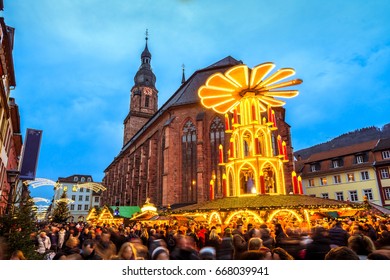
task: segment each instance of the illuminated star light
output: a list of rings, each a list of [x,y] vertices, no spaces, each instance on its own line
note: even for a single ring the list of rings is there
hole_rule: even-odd
[[[57,185],[59,184],[52,180],[44,178],[35,178],[35,180],[28,180],[23,183],[27,186],[32,186],[30,187],[35,188],[43,186],[49,186],[51,185],[57,187]]]

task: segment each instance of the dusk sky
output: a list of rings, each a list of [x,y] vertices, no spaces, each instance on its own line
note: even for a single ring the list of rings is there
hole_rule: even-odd
[[[390,1],[336,0],[321,1],[303,0],[290,1],[270,0],[237,1],[173,0],[169,1],[75,0],[4,0],[3,16],[7,25],[16,28],[13,53],[16,79],[16,87],[11,93],[19,106],[23,138],[28,127],[43,130],[42,143],[38,162],[37,177],[54,180],[76,174],[92,175],[95,182],[100,182],[104,176],[103,171],[120,151],[123,137],[123,121],[129,110],[130,90],[134,83],[133,78],[141,63],[140,56],[145,46],[145,29],[149,34],[148,46],[152,56],[151,64],[157,80],[155,85],[159,91],[159,106],[165,103],[181,84],[182,67],[184,63],[187,79],[197,70],[207,67],[229,55],[251,67],[266,62],[275,62],[276,69],[290,67],[296,70],[295,77],[303,80],[297,97],[286,100],[286,121],[291,127],[294,151],[328,141],[344,133],[369,126],[381,127],[390,121]],[[52,187],[40,187],[42,194],[32,191],[33,196],[52,197]]]

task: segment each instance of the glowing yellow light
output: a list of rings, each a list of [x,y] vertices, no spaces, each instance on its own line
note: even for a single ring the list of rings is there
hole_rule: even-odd
[[[78,189],[82,188],[91,189],[93,191],[97,192],[101,191],[105,191],[106,189],[106,187],[101,184],[93,182],[86,182],[88,183],[84,183],[75,185]]]
[[[55,204],[56,203],[64,202],[68,204],[74,203],[74,200],[73,200],[69,198],[62,198],[55,200]]]
[[[274,218],[276,214],[283,212],[287,212],[291,214],[300,222],[302,222],[302,218],[294,211],[289,209],[280,209],[282,210],[277,210],[272,213],[269,217],[267,222],[271,222],[273,218]]]
[[[256,221],[260,224],[263,224],[264,222],[264,220],[256,213],[250,210],[240,210],[238,211],[232,212],[226,219],[224,223],[227,224],[229,224],[232,218],[237,215],[242,214],[248,215],[248,214],[253,216]]]
[[[278,107],[283,106],[286,102],[275,99],[275,97],[290,98],[298,94],[298,90],[273,90],[300,84],[302,80],[298,79],[277,83],[295,74],[295,71],[291,68],[284,68],[279,70],[264,80],[265,76],[274,68],[274,63],[265,63],[257,66],[250,70],[246,65],[240,65],[233,67],[223,74],[217,73],[208,78],[205,85],[199,88],[198,94],[201,99],[201,103],[207,108],[211,108],[218,113],[224,114],[233,109],[241,99],[248,93],[254,94],[258,100],[263,104],[259,107],[261,111],[265,111],[266,106]]]
[[[151,211],[152,212],[156,212],[157,210],[157,208],[155,206],[151,205],[146,205],[141,208],[141,212]]]
[[[304,211],[304,215],[306,220],[308,223],[307,222],[309,229],[311,228],[310,217],[308,211],[306,209]]]
[[[225,166],[229,180],[225,181],[223,188],[223,195],[255,195],[259,190],[261,194],[286,194],[283,162],[288,162],[287,147],[279,135],[278,140],[278,154],[274,151],[273,132],[277,127],[274,107],[281,107],[286,103],[278,98],[290,98],[297,95],[298,91],[294,89],[282,89],[300,84],[302,80],[298,79],[286,80],[295,74],[294,68],[282,68],[270,75],[275,66],[272,62],[267,62],[250,69],[245,65],[238,65],[229,69],[224,73],[215,73],[209,77],[204,85],[199,88],[198,92],[202,105],[218,113],[225,114],[225,132],[230,134],[227,163],[223,158],[223,147],[219,146],[219,160],[220,166]],[[232,113],[233,117],[230,123],[228,113]],[[260,173],[263,175],[261,179]]]
[[[43,186],[47,186],[51,185],[55,187],[56,189],[59,185],[59,184],[52,180],[44,178],[35,178],[35,180],[27,180],[23,182],[26,186],[31,186],[29,187],[35,188]]]
[[[209,219],[208,223],[211,224],[214,218],[215,219],[216,219],[219,224],[222,224],[222,221],[220,216],[218,212],[215,211],[211,213]]]

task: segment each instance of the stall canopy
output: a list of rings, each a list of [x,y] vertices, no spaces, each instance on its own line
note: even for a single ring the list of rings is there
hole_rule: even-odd
[[[390,209],[388,209],[386,208],[371,202],[368,202],[371,207],[381,214],[386,215],[390,215]]]
[[[141,210],[139,206],[111,206],[109,207],[113,210],[114,216],[119,216],[125,218],[132,218],[135,213],[137,213],[141,212]]]

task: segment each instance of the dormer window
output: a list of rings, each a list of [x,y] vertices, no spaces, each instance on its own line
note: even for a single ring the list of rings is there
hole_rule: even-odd
[[[363,163],[364,161],[363,155],[359,155],[357,156],[356,157],[356,163],[359,164]]]
[[[77,182],[78,180],[78,176],[74,176],[73,180],[75,181],[73,182]]]
[[[310,165],[310,168],[311,172],[315,172],[320,170],[320,163],[314,163]]]
[[[332,167],[334,168],[338,168],[343,166],[343,162],[342,158],[336,158],[338,159],[333,159],[332,162]]]
[[[81,182],[85,182],[85,177],[81,177]]]
[[[91,182],[91,177],[88,177],[87,180],[87,182]]]
[[[390,150],[385,150],[387,151],[382,151],[382,159],[390,159]]]

